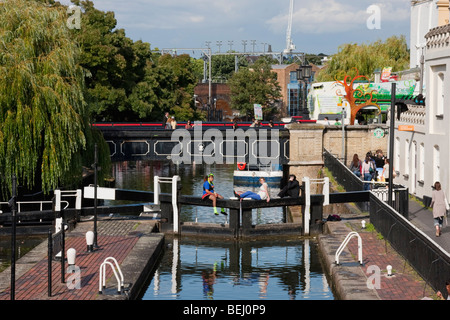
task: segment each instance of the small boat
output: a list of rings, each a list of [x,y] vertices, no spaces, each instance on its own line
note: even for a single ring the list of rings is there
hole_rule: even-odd
[[[275,165],[269,165],[265,166],[261,165],[248,165],[242,161],[237,164],[237,170],[234,171],[233,179],[235,185],[248,186],[259,186],[259,180],[261,177],[265,178],[266,183],[271,187],[279,187],[283,176],[282,165],[279,164]]]

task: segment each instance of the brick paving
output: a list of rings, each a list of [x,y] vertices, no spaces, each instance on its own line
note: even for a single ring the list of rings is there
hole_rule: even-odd
[[[77,227],[73,233],[67,233],[65,245],[66,251],[70,248],[74,248],[77,251],[75,265],[80,268],[81,280],[81,288],[69,288],[72,280],[75,278],[73,274],[65,272],[65,283],[61,283],[61,261],[52,261],[52,294],[50,298],[48,295],[48,264],[47,253],[36,264],[27,271],[18,277],[16,272],[15,295],[15,300],[94,300],[99,298],[99,268],[104,259],[111,256],[115,258],[120,265],[131,251],[139,239],[139,232],[132,232],[136,226],[136,222],[130,221],[99,221],[98,226],[98,242],[99,248],[88,254],[85,237],[85,232],[92,229],[93,223],[84,224],[79,228]],[[117,288],[117,282],[113,273],[112,268],[108,267],[106,270],[107,289]],[[0,300],[10,300],[10,287],[0,292]],[[68,266],[66,261],[65,265],[66,271]]]
[[[375,273],[370,266],[377,266],[380,270],[380,276],[379,288],[376,289],[377,293],[381,300],[421,300],[424,296],[431,297],[434,293],[425,282],[393,248],[383,240],[378,238],[375,232],[364,232],[358,232],[362,239],[362,244],[363,250],[362,254],[363,258],[363,265],[361,268],[368,278]],[[348,247],[349,250],[356,258],[358,253],[357,240],[355,238],[349,242]],[[387,265],[392,265],[392,276],[387,276]]]

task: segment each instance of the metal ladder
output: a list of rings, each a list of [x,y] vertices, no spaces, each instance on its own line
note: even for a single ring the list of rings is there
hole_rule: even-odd
[[[106,265],[110,265],[113,271],[116,278],[118,287],[117,292],[120,295],[124,288],[124,278],[121,270],[117,261],[114,257],[107,257],[100,266],[99,271],[99,294],[102,294],[104,289],[106,288]],[[110,260],[114,261],[115,266],[109,261]],[[119,276],[120,274],[120,278],[119,280]],[[117,272],[116,270],[117,267]]]
[[[335,257],[335,261],[336,265],[339,265],[339,257],[345,247],[351,239],[352,238],[356,236],[357,238],[358,236],[358,260],[361,266],[362,264],[363,266],[362,249],[362,240],[360,236],[357,232],[350,232],[346,237],[336,252]]]

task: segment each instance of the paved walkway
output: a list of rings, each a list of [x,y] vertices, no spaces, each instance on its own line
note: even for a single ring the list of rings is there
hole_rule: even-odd
[[[66,233],[65,251],[72,247],[77,251],[75,265],[80,268],[80,284],[77,288],[75,284],[75,274],[65,273],[65,283],[61,282],[61,263],[57,261],[52,261],[52,294],[48,297],[48,274],[47,241],[45,241],[17,262],[16,268],[15,300],[97,300],[108,299],[123,300],[129,297],[125,294],[117,295],[117,284],[112,269],[108,267],[106,273],[107,287],[103,294],[99,294],[99,268],[106,257],[114,257],[120,266],[124,275],[125,289],[129,289],[135,284],[141,273],[145,268],[141,263],[145,263],[149,260],[163,237],[158,234],[150,234],[153,225],[150,221],[128,220],[117,220],[112,219],[98,221],[98,249],[91,253],[87,252],[85,236],[86,232],[93,229],[93,221],[78,223],[74,231]],[[0,300],[10,300],[10,267],[0,274]],[[138,264],[134,256],[143,254],[146,249],[147,259],[141,258]],[[140,246],[144,248],[139,250]],[[142,245],[138,245],[143,241]],[[134,273],[138,273],[135,277]]]
[[[361,228],[361,220],[365,219],[368,224],[371,218],[368,216],[355,217],[355,214],[343,214],[342,221],[347,229],[339,236],[342,240],[349,231],[355,231],[359,233],[362,239],[363,247],[363,266],[358,267],[362,270],[363,277],[359,280],[361,282],[373,277],[376,267],[381,273],[379,288],[374,292],[380,300],[419,300],[425,297],[436,298],[435,293],[432,289],[418,274],[385,240],[380,238],[376,231],[365,230]],[[450,227],[446,227],[444,221],[444,226],[441,237],[435,237],[435,231],[431,209],[424,207],[422,203],[412,198],[409,203],[409,218],[410,222],[427,235],[446,251],[450,250]],[[353,261],[357,261],[358,253],[357,243],[356,238],[348,243],[348,249]],[[393,276],[387,277],[387,266],[392,265]],[[372,298],[370,295],[365,297]],[[376,284],[373,280],[371,283]],[[364,299],[364,295],[360,298]]]

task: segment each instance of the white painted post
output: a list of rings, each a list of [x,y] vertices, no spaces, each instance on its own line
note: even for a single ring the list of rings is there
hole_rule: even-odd
[[[304,216],[305,214],[304,221],[304,227],[303,225],[304,231],[304,235],[309,235],[310,231],[309,232],[310,216],[310,208],[311,204],[310,195],[311,194],[310,187],[310,181],[309,177],[304,177],[302,182],[305,182],[305,203]]]
[[[323,205],[326,206],[330,204],[329,199],[330,201],[330,194],[329,179],[330,178],[326,177],[324,179],[324,185],[323,189],[324,197],[324,201]]]
[[[173,216],[173,229],[174,233],[178,233],[179,217],[179,215],[177,203],[177,183],[180,179],[180,177],[176,175],[172,177],[172,196]]]
[[[154,176],[154,203],[157,205],[159,205],[159,195],[160,191],[159,178],[158,176]]]
[[[77,189],[76,192],[76,201],[75,206],[76,210],[81,210],[82,204],[82,191],[81,189]]]
[[[55,211],[61,211],[61,190],[57,189],[55,191],[54,189],[55,201]]]

